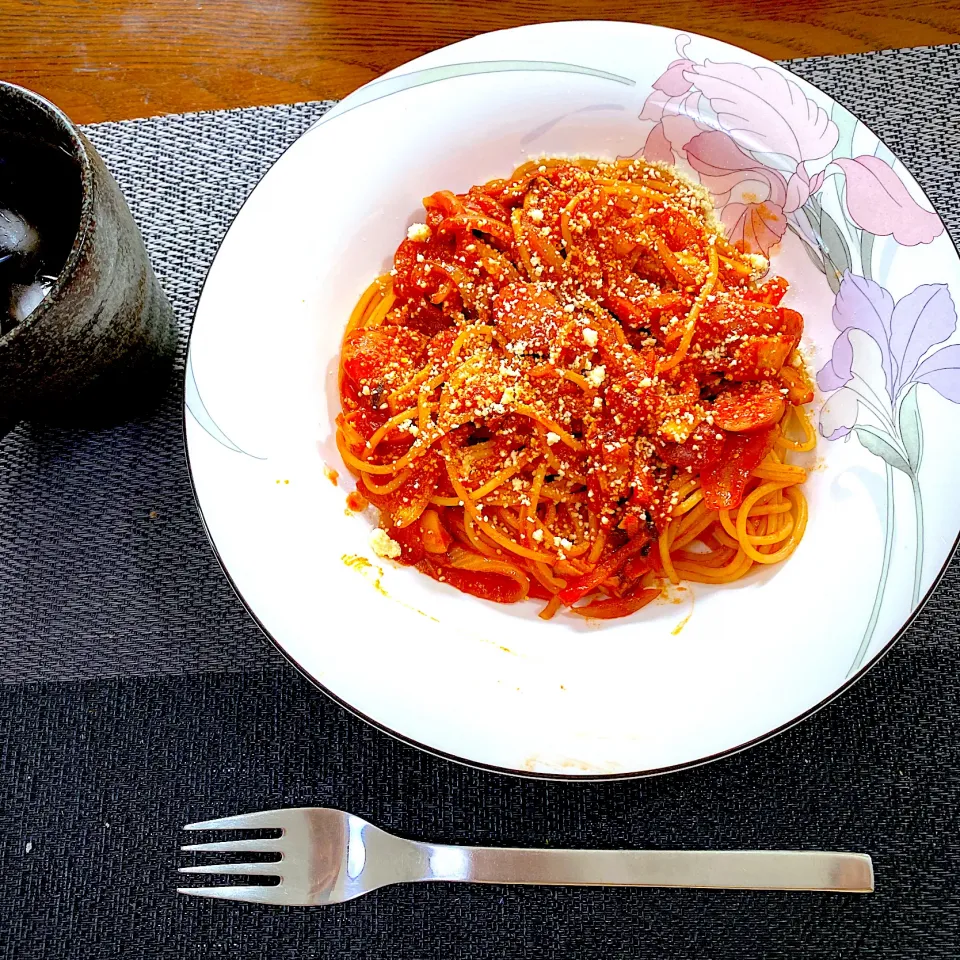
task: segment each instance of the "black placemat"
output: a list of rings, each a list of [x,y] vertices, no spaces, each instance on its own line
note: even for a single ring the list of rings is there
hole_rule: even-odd
[[[218,571],[195,514],[182,457],[177,386],[155,416],[108,430],[78,432],[24,425],[0,444],[0,711],[0,839],[6,876],[0,887],[0,958],[359,957],[755,958],[802,957],[954,958],[960,953],[957,824],[960,801],[960,661],[957,654],[959,572],[955,566],[916,626],[876,670],[839,702],[773,742],[708,767],[650,781],[590,786],[521,781],[472,771],[412,751],[358,722],[299,679],[260,638]],[[341,805],[407,835],[452,842],[658,847],[828,847],[869,851],[876,859],[878,891],[873,897],[655,891],[437,887],[395,888],[342,907],[291,912],[176,898],[177,829],[186,821],[259,807],[312,803]],[[202,276],[230,219],[254,182],[325,105],[309,104],[98,125],[88,131],[123,186],[186,331]],[[788,64],[866,120],[918,176],[956,239],[960,224],[954,201],[960,167],[960,46],[805,60]]]
[[[436,960],[530,958],[630,960],[750,960],[870,958],[955,960],[960,939],[957,750],[960,729],[956,676],[944,683],[942,658],[933,646],[911,646],[863,681],[853,695],[768,744],[708,767],[644,781],[583,785],[513,779],[459,767],[408,748],[349,718],[291,671],[0,686],[4,835],[0,914],[8,917],[0,955],[8,960],[103,958],[180,960],[185,957]],[[873,896],[437,885],[388,888],[347,905],[311,910],[269,908],[177,898],[174,867],[198,856],[175,852],[185,822],[261,808],[312,804],[345,807],[397,833],[440,841],[502,845],[813,848],[867,850],[875,857],[877,891]]]

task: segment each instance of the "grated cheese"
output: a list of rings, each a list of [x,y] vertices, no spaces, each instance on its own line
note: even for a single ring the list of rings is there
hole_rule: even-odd
[[[598,364],[591,369],[585,378],[588,384],[594,388],[599,388],[605,379],[606,369],[604,365]]]
[[[402,551],[400,544],[395,541],[382,528],[376,528],[371,534],[369,539],[370,545],[376,555],[388,559],[394,559],[400,556]]]
[[[430,239],[432,232],[429,226],[424,223],[414,223],[408,228],[407,235],[408,239],[414,241],[426,241]]]

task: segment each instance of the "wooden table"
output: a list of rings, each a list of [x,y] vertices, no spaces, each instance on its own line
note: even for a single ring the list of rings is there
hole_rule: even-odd
[[[577,19],[621,19],[664,24],[720,38],[772,59],[831,54],[960,41],[960,0],[676,0],[670,3],[637,0],[311,0],[0,0],[0,78],[25,85],[51,98],[78,122],[113,120],[166,113],[340,97],[382,72],[429,50],[481,32],[544,20]]]

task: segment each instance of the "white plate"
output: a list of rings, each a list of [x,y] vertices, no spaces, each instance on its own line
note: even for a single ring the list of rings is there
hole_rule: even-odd
[[[394,736],[453,759],[510,772],[593,778],[651,774],[704,762],[755,743],[803,718],[849,685],[889,648],[938,578],[960,529],[960,500],[951,488],[960,438],[960,357],[952,292],[959,280],[957,254],[915,180],[869,130],[823,93],[761,58],[714,40],[636,24],[585,22],[540,25],[487,34],[429,54],[362,88],[327,114],[283,155],[248,199],[220,248],[201,295],[190,343],[185,418],[190,467],[204,522],[225,570],[250,612],[289,659],[338,701]],[[688,587],[622,621],[592,626],[567,614],[542,623],[536,603],[505,606],[480,601],[374,557],[367,543],[374,517],[346,515],[345,494],[352,485],[333,444],[337,355],[346,317],[369,279],[386,269],[408,225],[423,218],[420,197],[443,187],[457,191],[507,173],[532,156],[573,154],[612,158],[643,150],[656,159],[670,155],[712,188],[729,224],[766,245],[783,231],[772,268],[792,281],[789,303],[806,317],[805,349],[823,390],[815,404],[822,433],[809,483],[810,522],[803,544],[787,562],[732,585]],[[341,472],[339,487],[324,477],[325,464]],[[362,570],[343,561],[353,554],[370,560]]]

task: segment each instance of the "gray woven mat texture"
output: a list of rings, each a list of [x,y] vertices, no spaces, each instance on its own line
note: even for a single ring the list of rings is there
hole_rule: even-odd
[[[262,638],[229,588],[205,539],[191,494],[182,448],[180,387],[187,334],[203,277],[229,224],[253,186],[284,149],[330,105],[311,103],[100,124],[87,131],[119,182],[142,229],[155,268],[176,309],[181,325],[181,359],[167,398],[154,416],[112,428],[86,431],[23,423],[0,444],[0,681],[21,682],[241,670],[282,666],[281,658]],[[791,61],[786,66],[839,100],[869,124],[916,175],[957,240],[960,234],[956,197],[960,170],[960,45]],[[924,615],[894,656],[908,656],[915,645],[933,645],[955,664],[960,570],[953,566]]]

